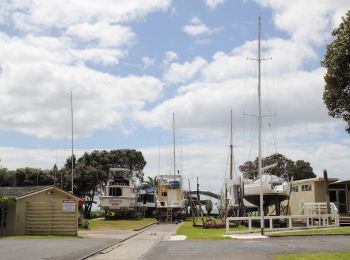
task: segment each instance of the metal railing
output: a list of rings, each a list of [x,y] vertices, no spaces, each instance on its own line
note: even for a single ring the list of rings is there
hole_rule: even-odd
[[[269,222],[269,226],[266,227],[266,231],[270,231],[300,229],[310,228],[333,227],[339,227],[339,214],[316,214],[314,215],[300,215],[278,216],[265,216],[264,220]],[[251,232],[261,232],[258,230],[252,230],[252,222],[257,220],[260,224],[260,216],[254,216],[252,217],[230,217],[226,219],[226,234],[233,234]],[[239,231],[230,231],[230,223],[235,222],[241,222],[243,221],[248,222],[248,229]],[[285,228],[277,227],[279,228],[273,228],[273,220],[284,220],[287,224]],[[299,226],[294,226],[293,220],[297,220]],[[300,226],[301,223],[304,226]]]

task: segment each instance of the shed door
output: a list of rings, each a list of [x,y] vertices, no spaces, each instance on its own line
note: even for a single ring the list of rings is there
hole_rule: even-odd
[[[44,202],[26,202],[25,232],[26,235],[77,235],[77,210],[73,211],[63,211],[63,202],[57,201],[46,201]]]

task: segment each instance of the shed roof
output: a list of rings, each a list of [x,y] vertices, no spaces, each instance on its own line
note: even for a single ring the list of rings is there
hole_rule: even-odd
[[[54,186],[19,186],[17,187],[0,187],[0,196],[5,196],[11,198],[13,198],[17,200],[43,191],[54,189],[66,194],[76,199],[77,200],[82,200],[82,199],[76,196],[58,188]]]
[[[323,182],[324,180],[324,178],[322,177],[316,177],[314,178],[305,179],[294,181],[293,180],[293,184],[297,184],[309,182]],[[328,178],[328,182],[331,183],[333,183],[339,180],[338,178]]]
[[[33,193],[53,187],[51,186],[21,186],[19,187],[0,187],[0,196],[6,196],[12,198],[16,198],[20,197]]]

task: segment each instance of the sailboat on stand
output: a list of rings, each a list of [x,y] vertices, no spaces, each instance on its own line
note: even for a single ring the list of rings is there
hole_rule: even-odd
[[[261,57],[261,19],[259,16],[258,29],[258,56],[256,60],[258,64],[258,115],[256,116],[258,120],[258,176],[255,180],[250,180],[244,179],[244,198],[253,204],[259,206],[260,216],[260,220],[261,234],[264,234],[264,212],[267,207],[273,203],[279,203],[287,198],[290,190],[290,185],[288,181],[280,177],[267,173],[268,170],[273,168],[277,166],[277,163],[270,165],[262,167],[262,142],[261,138],[262,130],[262,120],[264,116],[262,115],[261,102],[261,61],[263,60]]]
[[[183,189],[183,182],[182,175],[176,169],[176,160],[175,137],[175,116],[173,112],[173,174],[159,176],[159,185],[158,189],[156,193],[156,220],[163,222],[167,222],[171,223],[180,221],[185,219],[185,201]]]
[[[232,109],[230,115],[231,122],[230,127],[230,151],[229,174],[229,178],[225,179],[224,187],[224,191],[223,191],[221,196],[219,210],[219,214],[222,219],[226,219],[228,217],[239,216],[243,216],[245,209],[245,207],[243,199],[243,195],[241,187],[241,178],[233,173],[234,169],[234,164],[233,141],[233,136],[232,113]]]

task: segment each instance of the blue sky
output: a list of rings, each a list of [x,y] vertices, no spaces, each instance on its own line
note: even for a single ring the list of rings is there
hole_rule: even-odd
[[[256,56],[257,19],[262,16],[262,36],[263,56],[273,58],[263,63],[263,105],[266,113],[277,113],[277,118],[265,121],[264,148],[265,156],[275,149],[291,158],[309,160],[318,175],[326,167],[335,177],[350,178],[350,173],[346,167],[350,152],[349,136],[345,134],[343,121],[329,118],[322,99],[324,69],[320,67],[326,44],[331,41],[331,31],[350,7],[348,1],[309,0],[307,7],[303,1],[249,0],[236,1],[212,0],[173,1],[169,0],[125,1],[104,0],[100,2],[71,0],[69,4],[53,1],[36,0],[20,1],[0,0],[0,97],[4,106],[0,118],[0,156],[2,166],[12,168],[27,166],[36,167],[51,167],[57,161],[61,164],[69,154],[70,144],[69,91],[73,90],[74,103],[75,145],[77,154],[94,149],[136,148],[142,151],[148,163],[145,172],[149,175],[168,171],[171,166],[171,115],[175,111],[179,162],[186,178],[202,177],[204,187],[210,186],[214,173],[216,190],[218,190],[227,169],[227,151],[229,122],[229,110],[233,108],[235,129],[236,163],[239,164],[255,156],[256,137],[254,123],[242,117],[243,112],[256,112],[256,63],[245,58]],[[276,134],[277,147],[272,145],[270,129]]]

